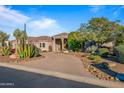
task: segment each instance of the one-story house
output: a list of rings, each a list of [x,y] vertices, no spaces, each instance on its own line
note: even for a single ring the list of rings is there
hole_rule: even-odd
[[[49,50],[49,52],[53,51],[56,52],[60,52],[66,49],[67,47],[67,43],[68,33],[62,33],[55,35],[51,37],[50,36],[46,36],[32,37],[28,37],[27,41],[25,42],[30,43],[32,43],[33,44],[40,49],[42,50],[40,51],[44,51],[48,52]],[[16,48],[17,44],[17,41],[16,40],[12,40],[11,43],[13,48]]]

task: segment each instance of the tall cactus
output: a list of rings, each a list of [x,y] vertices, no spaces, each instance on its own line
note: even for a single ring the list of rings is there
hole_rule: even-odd
[[[37,50],[37,48],[36,47],[30,44],[26,44],[23,49],[23,46],[19,45],[17,48],[17,53],[20,58],[30,58],[35,56],[39,54],[39,52],[35,50]]]

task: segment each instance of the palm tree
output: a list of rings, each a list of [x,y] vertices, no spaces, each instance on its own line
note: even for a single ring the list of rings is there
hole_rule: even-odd
[[[17,40],[17,44],[19,44],[22,34],[22,31],[20,29],[16,29],[13,34],[13,35],[16,39]]]
[[[26,45],[27,35],[26,31],[22,31],[20,38],[20,42],[22,45],[24,49],[25,43]]]
[[[9,37],[9,35],[4,32],[0,31],[0,42],[2,46],[5,46],[5,41],[7,41]]]

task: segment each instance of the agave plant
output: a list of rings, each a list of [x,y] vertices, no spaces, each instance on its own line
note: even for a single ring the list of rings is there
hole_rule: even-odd
[[[16,49],[16,52],[19,57],[22,58],[24,57],[24,53],[22,48],[21,45],[18,45]]]
[[[11,54],[11,47],[7,46],[1,48],[1,53],[3,56],[7,56]]]
[[[24,47],[21,45],[17,46],[17,55],[21,58],[28,58],[35,57],[39,55],[39,51],[38,48],[33,45],[29,44],[25,44]]]

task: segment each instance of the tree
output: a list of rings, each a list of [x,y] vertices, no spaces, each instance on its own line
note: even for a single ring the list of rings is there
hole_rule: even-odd
[[[124,26],[120,26],[119,30],[114,32],[111,37],[114,41],[114,45],[117,46],[121,44],[124,44]]]
[[[5,46],[5,41],[7,41],[9,37],[9,35],[4,32],[0,31],[0,42],[2,46]]]
[[[27,33],[24,31],[21,32],[20,41],[21,46],[22,44],[22,46],[24,50],[24,46],[26,45],[27,36]]]
[[[83,48],[83,47],[87,41],[94,42],[95,45],[97,45],[97,47],[101,47],[102,45],[103,44],[109,42],[113,42],[115,43],[115,47],[116,46],[123,43],[124,45],[124,26],[123,26],[119,24],[120,20],[111,21],[104,17],[100,17],[102,18],[93,18],[90,20],[89,21],[87,24],[81,24],[80,28],[77,31],[73,32],[70,33],[68,38],[68,42],[71,46],[76,44],[77,42],[77,41],[81,43],[78,45],[82,46],[77,48]]]
[[[119,23],[120,21],[119,20],[111,21],[104,17],[100,17],[102,18],[93,18],[89,21],[89,25],[94,28],[95,28],[94,31],[97,35],[97,41],[98,45],[102,45],[103,43],[108,42],[115,40],[115,38],[115,36],[113,40],[112,36],[113,38],[113,33],[114,35],[114,36],[118,34],[115,34],[116,33],[119,31],[120,31],[120,27]]]
[[[97,37],[96,39],[96,34],[92,31],[91,26],[90,28],[88,24],[81,24],[80,28],[76,31],[75,32],[71,32],[68,37],[68,42],[69,48],[73,50],[74,51],[78,51],[84,49],[85,42],[88,41],[96,41]]]
[[[100,18],[92,18],[89,22],[90,26],[92,27],[97,31],[102,31],[109,30],[105,28],[109,25],[109,20],[107,18],[103,17]]]
[[[16,29],[13,34],[13,35],[16,39],[17,40],[17,44],[20,44],[18,43],[23,44],[24,42],[27,38],[27,33],[24,31],[19,30],[21,29]]]
[[[69,49],[73,50],[74,51],[80,51],[82,43],[79,32],[75,31],[77,32],[71,32],[68,36],[68,45]]]
[[[13,34],[13,35],[16,39],[17,41],[17,43],[18,45],[22,36],[22,31],[20,29],[16,29]]]
[[[118,28],[120,25],[119,24],[120,20],[111,21],[104,17],[100,17],[102,18],[93,18],[89,21],[89,25],[94,28],[96,29],[93,29],[100,32],[101,31],[109,31],[118,30]]]
[[[97,34],[96,38],[97,36],[97,41],[95,42],[99,45],[97,46],[100,46],[105,43],[111,41],[109,39],[110,33],[106,31],[104,31],[97,33]]]
[[[96,35],[96,33],[95,33],[93,28],[88,24],[81,24],[80,29],[79,27],[79,31],[81,39],[81,40],[86,41],[96,41],[97,40]]]

